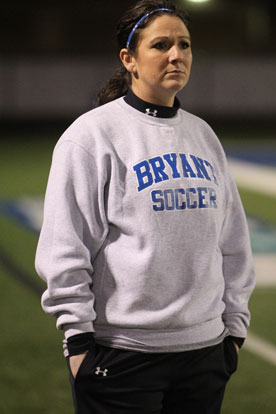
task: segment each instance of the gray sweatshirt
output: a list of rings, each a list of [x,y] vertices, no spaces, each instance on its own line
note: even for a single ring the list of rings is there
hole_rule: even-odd
[[[43,310],[57,318],[57,328],[65,330],[65,337],[92,331],[97,342],[110,346],[147,352],[174,352],[195,349],[218,343],[227,335],[244,338],[249,324],[248,301],[255,283],[252,255],[246,220],[236,186],[230,174],[224,152],[214,132],[203,120],[181,109],[172,119],[157,118],[141,113],[120,98],[81,116],[67,129],[58,142],[54,151],[45,200],[44,219],[36,255],[36,269],[41,278],[47,282],[47,288],[42,297]]]

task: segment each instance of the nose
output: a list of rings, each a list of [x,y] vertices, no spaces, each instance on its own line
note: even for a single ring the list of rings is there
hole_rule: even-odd
[[[169,59],[171,63],[172,62],[182,60],[183,60],[184,54],[183,55],[183,50],[180,49],[177,45],[173,45],[170,51]]]

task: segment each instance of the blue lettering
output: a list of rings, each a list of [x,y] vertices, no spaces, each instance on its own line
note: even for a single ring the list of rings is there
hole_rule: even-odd
[[[182,210],[186,208],[186,204],[183,200],[182,204],[180,204],[180,194],[185,195],[185,190],[182,188],[178,189],[175,189],[175,195],[176,209],[178,210]]]
[[[164,191],[164,195],[165,201],[166,210],[174,210],[175,208],[175,202],[174,193],[172,189],[168,189]]]
[[[196,209],[197,207],[197,203],[194,199],[194,201],[191,205],[191,203],[190,193],[196,194],[196,189],[194,188],[188,188],[186,189],[186,193],[187,205],[188,209]]]
[[[206,160],[204,160],[205,165],[208,167],[210,167],[214,181],[217,186],[219,185],[216,177],[214,167]]]
[[[138,186],[137,189],[139,192],[151,186],[155,183],[158,183],[172,179],[178,179],[182,177],[189,178],[198,178],[213,181],[217,186],[219,185],[216,177],[214,168],[208,161],[191,154],[189,155],[190,159],[188,161],[186,154],[182,153],[178,154],[174,153],[168,153],[161,156],[157,156],[141,162],[135,165],[133,169],[136,174],[138,182]],[[207,204],[206,205],[204,190],[200,190],[201,201],[199,201],[200,207],[197,202],[192,202],[187,200],[187,208],[206,208]],[[209,202],[215,206],[215,193],[211,193],[212,198]],[[191,189],[188,193],[188,197],[195,193]],[[177,193],[177,198],[181,195],[183,193]],[[179,201],[179,206],[181,205],[181,201]],[[205,189],[209,187],[201,187]]]
[[[205,187],[198,187],[197,189],[199,197],[199,208],[208,208],[209,206],[208,201],[207,203],[205,194],[208,192],[208,189]],[[206,193],[204,194],[202,193]]]
[[[151,196],[153,203],[153,211],[167,211],[191,209],[196,209],[217,208],[217,200],[215,188],[199,187],[197,188],[190,188],[184,189],[184,188],[160,190],[155,190],[151,192]],[[185,199],[185,194],[186,196],[186,202]]]
[[[216,192],[214,188],[208,188],[209,194],[210,203],[210,207],[215,208],[217,208],[216,196]]]
[[[158,203],[153,205],[153,210],[156,211],[163,211],[164,209],[164,200],[163,198],[159,198],[162,197],[163,195],[163,191],[159,190],[153,190],[151,194],[152,200],[154,203]],[[156,204],[160,203],[159,204],[159,205]],[[161,196],[159,197],[157,196]]]
[[[211,178],[210,178],[204,165],[204,161],[200,158],[193,155],[190,155],[190,159],[191,157],[193,161],[197,171],[197,177],[200,178],[206,179],[210,181],[211,181]]]
[[[152,185],[153,183],[153,179],[152,175],[150,171],[150,167],[147,161],[145,160],[134,166],[133,169],[136,173],[138,182],[139,183],[138,190],[139,191],[140,191]]]
[[[169,180],[169,176],[164,172],[165,168],[165,165],[161,157],[159,156],[151,159],[149,159],[149,161],[152,166],[153,171],[155,176],[155,183],[158,183],[164,180]]]
[[[177,157],[176,153],[173,153],[169,154],[165,154],[163,157],[167,162],[171,168],[172,170],[172,177],[175,178],[179,178],[180,176],[180,175],[177,169]]]
[[[185,154],[179,154],[180,157],[182,162],[183,172],[184,177],[187,177],[196,178],[196,175],[193,170],[187,159]]]

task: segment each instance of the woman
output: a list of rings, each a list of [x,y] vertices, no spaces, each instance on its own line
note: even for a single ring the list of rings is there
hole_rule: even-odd
[[[235,184],[229,172],[224,152],[212,129],[203,121],[181,109],[175,94],[188,83],[192,61],[191,44],[187,16],[168,1],[141,0],[118,23],[117,32],[122,67],[101,91],[98,98],[100,107],[85,114],[73,123],[60,139],[55,149],[46,195],[44,219],[36,257],[36,271],[49,284],[41,300],[45,311],[57,318],[57,327],[65,332],[64,348],[69,367],[76,413],[140,413],[207,413],[219,413],[226,384],[237,365],[237,353],[244,340],[249,323],[248,300],[254,286],[254,270],[245,216]]]

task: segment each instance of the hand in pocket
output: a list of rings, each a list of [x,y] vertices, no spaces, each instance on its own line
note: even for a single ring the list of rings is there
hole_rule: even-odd
[[[235,341],[232,341],[235,347],[237,354],[239,354],[239,347]]]
[[[87,351],[86,352],[78,355],[71,356],[69,359],[69,361],[71,372],[74,378],[76,378],[76,376],[81,365],[85,357],[86,357]]]

